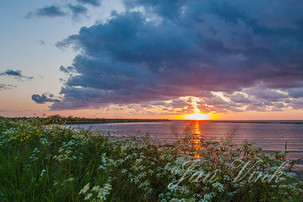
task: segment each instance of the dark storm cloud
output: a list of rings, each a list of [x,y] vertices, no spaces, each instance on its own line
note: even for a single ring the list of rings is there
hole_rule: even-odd
[[[43,17],[61,17],[66,15],[66,13],[62,11],[60,7],[58,6],[52,5],[50,6],[46,6],[42,8],[38,9],[34,12],[32,12],[28,13],[26,17],[29,18],[33,16],[34,15],[40,16]]]
[[[32,100],[39,104],[43,104],[47,102],[59,102],[59,99],[55,98],[52,94],[50,94],[45,93],[41,95],[37,94],[33,94],[32,96]]]
[[[100,4],[100,0],[77,0],[79,3],[92,5],[93,6],[99,6]]]
[[[0,73],[0,76],[12,76],[17,79],[21,80],[25,79],[30,80],[35,78],[32,76],[27,76],[23,75],[21,71],[19,70],[13,70],[9,69],[5,71]]]
[[[205,103],[200,106],[213,105],[223,111],[236,111],[245,105],[248,109],[255,110],[267,108],[265,101],[274,102],[279,102],[291,96],[298,97],[298,93],[290,89],[300,89],[303,85],[303,5],[300,1],[268,0],[246,2],[241,0],[227,1],[191,1],[187,0],[173,1],[165,1],[125,0],[127,12],[121,13],[113,13],[112,18],[103,24],[96,24],[90,27],[82,27],[78,34],[70,36],[56,45],[62,48],[72,46],[81,52],[74,58],[73,65],[77,73],[68,79],[61,91],[63,99],[59,102],[53,104],[52,109],[96,107],[105,104],[127,104],[178,98],[182,96],[196,96],[205,98]],[[248,97],[232,93],[247,88],[253,88],[262,82],[263,88],[260,92],[250,92]],[[219,91],[232,95],[229,102],[219,99],[208,92]],[[130,11],[136,7],[140,7],[142,11]],[[279,92],[288,90],[289,94]],[[263,102],[256,102],[259,98]]]

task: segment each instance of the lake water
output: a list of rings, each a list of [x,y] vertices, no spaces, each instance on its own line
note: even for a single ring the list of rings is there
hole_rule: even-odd
[[[184,137],[183,131],[185,127],[191,125],[192,130],[196,133],[200,134],[207,138],[219,139],[223,137],[230,131],[239,126],[232,141],[237,144],[241,144],[244,140],[248,140],[250,142],[256,142],[256,144],[262,147],[264,152],[269,152],[277,150],[281,151],[285,149],[285,145],[287,142],[287,150],[290,152],[288,156],[292,159],[303,158],[303,124],[290,124],[268,123],[227,123],[207,121],[166,121],[164,122],[119,123],[97,124],[85,124],[80,126],[82,127],[102,130],[106,132],[110,131],[115,135],[119,136],[127,134],[137,136],[143,135],[147,133],[152,136],[160,139],[169,143],[171,143],[179,139]],[[301,160],[295,169],[303,169],[303,163]]]

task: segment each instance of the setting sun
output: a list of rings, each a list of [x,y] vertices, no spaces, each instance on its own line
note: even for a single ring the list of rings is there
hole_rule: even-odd
[[[204,114],[197,112],[192,114],[186,115],[184,117],[185,119],[192,120],[206,120],[210,118],[210,115],[208,114]]]
[[[186,115],[183,115],[183,119],[192,120],[207,120],[211,118],[211,114],[205,114],[201,113],[201,111],[198,107],[197,101],[198,102],[200,102],[200,99],[196,97],[191,97],[191,102],[193,109],[194,113]]]

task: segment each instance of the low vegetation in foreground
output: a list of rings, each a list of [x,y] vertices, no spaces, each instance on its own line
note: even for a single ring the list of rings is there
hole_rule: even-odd
[[[291,170],[294,161],[287,161],[287,151],[268,154],[261,153],[261,149],[253,144],[246,142],[239,146],[233,145],[232,140],[232,134],[227,135],[225,139],[218,141],[206,139],[186,131],[187,137],[171,146],[167,146],[155,139],[146,136],[138,138],[116,138],[106,133],[85,130],[80,128],[70,128],[64,125],[45,125],[36,119],[14,121],[2,118],[0,124],[0,201],[141,201],[302,201],[303,184]]]

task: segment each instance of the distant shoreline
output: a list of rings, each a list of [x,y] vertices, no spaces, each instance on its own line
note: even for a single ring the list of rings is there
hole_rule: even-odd
[[[167,119],[105,119],[93,121],[88,119],[89,120],[73,121],[66,121],[63,123],[70,124],[99,124],[116,123],[130,123],[147,122],[158,122],[171,121]]]
[[[115,119],[95,118],[89,118],[69,117],[65,117],[53,116],[51,117],[0,117],[1,118],[9,119],[14,121],[23,120],[35,119],[40,121],[47,125],[48,124],[100,124],[105,123],[103,124],[110,123],[122,123],[141,122],[158,122],[171,121],[167,119]]]
[[[100,124],[105,123],[103,124],[112,123],[128,123],[147,122],[153,122],[180,121],[197,121],[195,120],[177,120],[159,119],[105,119],[105,121],[99,121],[101,122],[95,121],[97,122],[87,120],[87,121],[78,121],[64,122],[67,124]],[[264,124],[303,124],[303,121],[234,121],[236,120],[231,121],[213,120],[197,120],[203,122],[222,123],[245,123]]]
[[[1,117],[0,115],[0,118],[5,118],[13,120],[32,119],[37,119],[41,121],[45,124],[54,124],[52,123],[61,124],[100,124],[105,123],[103,124],[112,123],[127,123],[148,122],[156,122],[177,121],[197,121],[195,120],[180,120],[158,119],[124,119],[116,118],[118,119],[96,118],[90,118],[68,117],[61,117],[57,116],[45,117]],[[303,124],[303,120],[197,120],[201,122],[220,123],[246,123],[267,124]]]

